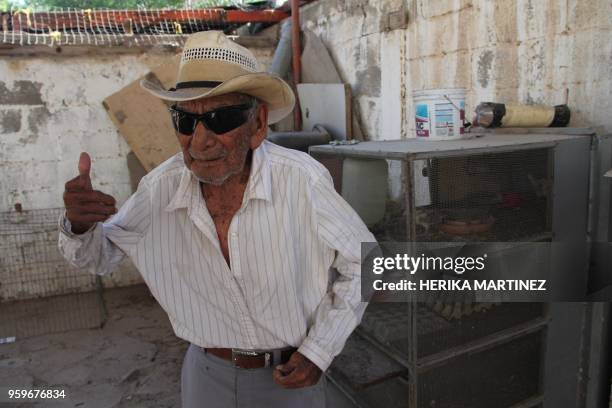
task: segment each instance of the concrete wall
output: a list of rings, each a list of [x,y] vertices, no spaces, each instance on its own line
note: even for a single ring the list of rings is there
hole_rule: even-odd
[[[302,27],[310,29],[319,35],[328,48],[344,80],[351,85],[366,137],[375,140],[413,137],[415,125],[411,91],[430,88],[461,87],[468,89],[466,104],[469,120],[477,103],[485,101],[555,104],[568,103],[573,112],[570,126],[592,126],[612,133],[612,0],[384,0],[373,2],[362,0],[321,0],[302,8]],[[387,17],[396,10],[404,11],[409,18],[406,26],[385,31]]]
[[[102,105],[104,99],[171,57],[174,53],[159,51],[145,53],[97,55],[93,55],[62,57],[50,55],[1,57],[0,65],[0,212],[11,211],[16,203],[21,203],[23,210],[49,209],[63,207],[62,194],[65,182],[77,175],[77,165],[80,152],[87,151],[92,157],[92,183],[94,187],[114,196],[121,205],[132,193],[127,158],[130,148],[112,123]],[[126,285],[142,281],[139,275],[129,263],[104,281],[108,286]],[[253,50],[265,67],[271,60],[273,49],[263,48]],[[36,285],[31,285],[32,290],[39,291]],[[7,259],[12,259],[11,254],[5,254]]]
[[[80,151],[88,151],[92,158],[92,182],[95,187],[116,197],[122,203],[131,193],[126,157],[130,149],[108,117],[101,103],[104,98],[147,72],[150,66],[161,62],[160,57],[150,58],[144,55],[127,55],[118,57],[80,57],[56,59],[48,58],[7,58],[0,60],[0,130],[2,137],[0,144],[0,167],[3,177],[0,193],[0,211],[9,211],[16,202],[22,203],[24,210],[63,207],[62,194],[64,182],[77,175],[77,164]]]

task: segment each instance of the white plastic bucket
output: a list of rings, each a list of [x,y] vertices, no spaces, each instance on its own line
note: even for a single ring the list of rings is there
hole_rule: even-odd
[[[464,138],[465,98],[466,90],[461,88],[448,88],[446,89],[437,89],[413,91],[413,99],[415,107],[416,133],[417,139],[424,140],[458,140]]]

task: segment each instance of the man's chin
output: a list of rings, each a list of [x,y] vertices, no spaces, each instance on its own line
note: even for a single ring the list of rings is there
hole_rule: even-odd
[[[191,162],[190,170],[197,180],[203,183],[216,186],[222,186],[229,178],[242,172],[244,168],[244,161],[241,166],[227,166],[221,158],[216,165],[211,165],[213,162],[204,162],[195,160]]]

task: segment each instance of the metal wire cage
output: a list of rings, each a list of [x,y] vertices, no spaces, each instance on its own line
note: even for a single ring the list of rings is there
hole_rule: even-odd
[[[20,338],[73,329],[98,327],[102,325],[105,317],[102,289],[99,278],[84,271],[73,268],[64,259],[58,249],[58,220],[64,209],[44,209],[42,210],[14,211],[0,213],[0,339]]]
[[[366,142],[353,145],[312,146],[309,153],[326,166],[331,174],[337,191],[351,204],[380,242],[554,242],[575,243],[571,255],[554,252],[552,263],[573,262],[578,268],[587,266],[586,237],[590,138],[567,134],[485,134],[470,140],[448,142],[398,141]],[[382,397],[390,407],[535,407],[542,403],[546,336],[550,308],[541,303],[468,302],[464,299],[447,298],[443,292],[426,301],[397,303],[370,303],[360,326],[349,340],[340,358],[333,363],[330,373],[333,382],[359,407],[378,406]],[[587,282],[573,281],[574,289],[581,291]],[[573,277],[558,275],[555,279],[572,282]],[[362,367],[385,367],[375,370]]]
[[[549,164],[549,152],[546,148],[497,153],[490,153],[415,161],[413,166],[421,171],[420,176],[415,170],[415,188],[423,190],[429,187],[430,195],[421,197],[424,203],[415,203],[414,230],[417,241],[428,242],[456,240],[502,242],[513,241],[538,241],[550,239],[550,197],[552,182],[552,174]],[[426,183],[421,187],[418,182]]]

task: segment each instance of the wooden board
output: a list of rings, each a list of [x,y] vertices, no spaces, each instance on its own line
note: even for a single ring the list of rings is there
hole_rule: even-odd
[[[338,84],[343,82],[339,73],[326,47],[317,35],[309,30],[303,30],[305,46],[301,57],[302,71],[302,83],[333,83]],[[351,138],[363,140],[363,135],[359,123],[358,117],[351,112]],[[352,103],[349,104],[352,108]]]
[[[160,99],[155,97],[140,87],[139,83],[141,77],[121,90],[103,100],[103,104],[112,121],[119,130],[145,169],[149,171],[179,151],[179,145],[171,122],[167,104]],[[148,79],[161,82],[164,87],[168,88],[174,85],[176,74],[178,67],[180,55],[176,55],[166,64],[155,68],[147,75]]]
[[[305,43],[301,58],[302,68],[302,83],[342,83],[342,80],[336,68],[330,55],[325,46],[315,33],[305,29],[303,33]]]
[[[298,84],[297,89],[299,97],[302,116],[303,130],[310,131],[317,124],[323,125],[330,133],[334,140],[346,140],[352,138],[350,85],[346,84],[331,84]]]

